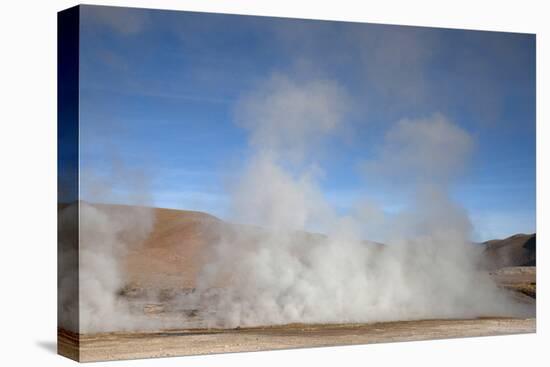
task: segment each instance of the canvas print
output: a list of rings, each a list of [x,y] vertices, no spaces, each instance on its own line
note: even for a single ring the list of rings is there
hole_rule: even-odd
[[[93,361],[526,333],[536,331],[535,35],[514,33],[81,5],[58,14],[58,170],[58,353],[80,361]]]

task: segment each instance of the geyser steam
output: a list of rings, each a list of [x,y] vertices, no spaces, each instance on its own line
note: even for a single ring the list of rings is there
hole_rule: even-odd
[[[236,122],[249,133],[250,156],[243,171],[230,189],[232,222],[244,224],[221,225],[218,240],[203,251],[204,263],[194,292],[182,294],[174,298],[178,310],[198,310],[204,326],[227,327],[293,323],[335,323],[436,318],[458,318],[484,316],[513,316],[523,314],[523,308],[496,286],[486,272],[480,271],[481,249],[470,242],[472,227],[465,210],[452,200],[449,194],[449,186],[466,166],[474,146],[471,135],[440,114],[418,119],[403,119],[390,127],[374,159],[358,158],[365,182],[398,182],[399,192],[410,195],[409,205],[398,213],[388,214],[367,197],[359,198],[350,214],[341,215],[330,205],[320,186],[324,173],[322,163],[329,153],[327,148],[342,130],[349,131],[350,96],[337,82],[327,79],[293,79],[277,73],[241,99],[236,110]],[[123,211],[105,206],[80,203],[80,333],[190,327],[197,324],[196,318],[183,313],[175,318],[156,318],[145,315],[119,293],[126,284],[124,258],[132,248],[137,249],[150,233],[155,220],[153,211],[143,206],[126,207]],[[147,205],[149,196],[142,177],[135,177],[116,166],[114,183],[126,182],[128,202]],[[112,190],[113,182],[97,184],[89,174],[83,182],[98,202],[117,202],[104,192]],[[382,239],[383,245],[365,241],[373,238]],[[155,294],[142,302],[159,302]],[[72,330],[77,328],[68,321],[62,323]]]
[[[450,199],[448,186],[466,164],[473,148],[473,140],[468,133],[439,114],[420,119],[406,119],[398,122],[389,130],[376,158],[364,164],[366,175],[376,174],[378,179],[395,179],[400,181],[403,192],[411,193],[411,204],[399,213],[390,215],[375,207],[363,208],[359,200],[354,214],[343,216],[337,214],[324,197],[318,183],[323,174],[319,160],[339,129],[344,128],[349,98],[341,86],[330,80],[303,80],[296,82],[282,75],[274,75],[255,91],[242,98],[237,109],[238,124],[249,131],[251,158],[232,191],[233,221],[259,225],[261,229],[244,226],[222,232],[221,240],[208,250],[208,261],[199,278],[195,301],[198,308],[210,310],[210,326],[228,327],[291,323],[362,322],[431,318],[458,318],[484,316],[517,315],[522,309],[498,289],[486,273],[479,271],[480,251],[471,241],[471,226],[466,211]],[[385,245],[365,242],[373,223],[384,233]],[[307,234],[312,228],[321,230],[327,236]]]
[[[134,312],[128,300],[120,296],[120,292],[128,283],[126,272],[125,261],[130,251],[138,251],[151,232],[155,222],[154,210],[150,208],[151,202],[146,176],[140,171],[127,168],[116,159],[111,156],[112,164],[109,174],[99,175],[90,170],[82,172],[81,188],[92,203],[81,201],[79,207],[80,224],[79,243],[79,332],[84,333],[126,330],[152,329],[162,327],[158,321],[149,319],[142,314]],[[113,203],[120,201],[133,204],[126,206],[103,204],[98,203]],[[124,190],[116,191],[116,185],[124,186]]]

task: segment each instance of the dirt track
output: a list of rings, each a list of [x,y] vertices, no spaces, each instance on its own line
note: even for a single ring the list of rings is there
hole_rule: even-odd
[[[520,319],[488,318],[471,320],[432,320],[392,322],[368,324],[326,325],[294,325],[260,328],[250,328],[235,330],[177,330],[149,333],[108,333],[89,335],[80,335],[80,361],[92,361],[190,355],[261,350],[375,343],[465,337],[511,334],[532,333],[536,331],[536,319]],[[60,331],[59,348],[69,354],[75,335]]]

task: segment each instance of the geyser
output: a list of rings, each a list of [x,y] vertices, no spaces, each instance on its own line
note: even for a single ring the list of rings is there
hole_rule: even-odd
[[[352,214],[339,215],[326,199],[319,184],[324,149],[345,125],[349,97],[338,83],[328,79],[294,81],[287,76],[276,74],[240,100],[237,110],[237,121],[249,132],[251,156],[245,169],[231,189],[232,221],[259,225],[262,231],[232,230],[221,234],[221,239],[208,250],[208,261],[200,276],[195,296],[196,308],[210,310],[210,326],[229,327],[295,323],[335,323],[440,318],[467,318],[483,316],[509,316],[521,314],[524,310],[495,285],[487,273],[480,270],[481,252],[471,241],[472,227],[465,210],[449,196],[449,186],[465,167],[474,145],[471,135],[440,114],[418,119],[403,119],[390,127],[376,157],[365,162],[363,173],[385,179],[399,180],[403,192],[411,194],[410,204],[398,213],[388,214],[376,207],[362,208],[362,203],[372,201],[360,197]],[[383,235],[385,246],[367,242],[372,220]],[[306,235],[312,228],[321,230],[325,235]]]

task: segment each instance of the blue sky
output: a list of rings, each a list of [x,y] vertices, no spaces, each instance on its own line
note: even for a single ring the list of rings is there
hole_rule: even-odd
[[[80,128],[82,170],[102,176],[114,169],[130,173],[112,181],[113,192],[128,192],[140,181],[154,206],[206,211],[224,218],[227,208],[226,185],[248,157],[247,132],[235,123],[235,108],[241,97],[271,75],[281,73],[295,80],[322,78],[333,80],[346,89],[352,106],[346,131],[324,152],[322,190],[333,205],[344,213],[359,196],[374,197],[388,211],[399,209],[405,200],[394,190],[358,173],[360,162],[374,155],[389,128],[398,120],[421,118],[437,113],[442,114],[473,136],[475,150],[464,172],[451,186],[452,197],[466,208],[474,226],[476,238],[482,240],[535,230],[535,35],[257,17],[83,6],[81,16]],[[83,199],[91,199],[94,194],[83,182]]]

